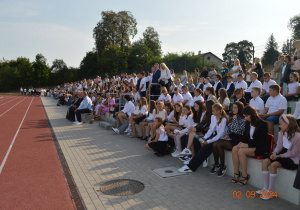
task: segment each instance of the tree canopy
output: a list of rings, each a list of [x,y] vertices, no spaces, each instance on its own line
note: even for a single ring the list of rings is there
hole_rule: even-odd
[[[288,28],[292,31],[292,38],[295,40],[300,40],[300,14],[298,14],[291,18],[290,19],[288,24]]]
[[[273,65],[276,60],[277,62],[278,57],[280,54],[279,50],[278,49],[278,43],[277,43],[273,34],[271,34],[266,45],[264,53],[262,59],[262,63],[265,65]]]

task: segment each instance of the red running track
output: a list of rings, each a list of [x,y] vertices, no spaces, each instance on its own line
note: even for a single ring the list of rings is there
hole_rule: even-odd
[[[14,98],[9,98],[6,100],[10,102],[0,107],[0,209],[64,209],[62,210],[75,209],[70,195],[69,190],[58,159],[44,112],[42,103],[39,97],[23,97],[17,96],[17,100],[9,101]],[[15,140],[8,155],[8,152],[14,138]],[[28,109],[27,116],[24,115]],[[7,158],[5,162],[5,155]],[[24,120],[21,126],[23,118]],[[18,134],[17,132],[20,126]]]

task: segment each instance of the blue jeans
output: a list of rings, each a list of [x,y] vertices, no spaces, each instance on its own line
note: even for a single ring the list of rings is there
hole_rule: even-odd
[[[274,124],[278,124],[279,122],[280,115],[273,115],[275,116],[270,116],[265,120],[271,122]]]

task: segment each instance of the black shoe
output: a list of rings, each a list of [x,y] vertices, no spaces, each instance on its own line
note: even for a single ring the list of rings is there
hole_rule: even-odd
[[[163,154],[159,153],[156,154],[157,157],[160,157],[165,156]]]
[[[217,165],[215,163],[210,171],[211,174],[214,174],[218,172],[220,168],[220,165]]]
[[[225,165],[222,167],[220,167],[220,168],[217,175],[219,177],[221,177],[225,175],[227,168]]]

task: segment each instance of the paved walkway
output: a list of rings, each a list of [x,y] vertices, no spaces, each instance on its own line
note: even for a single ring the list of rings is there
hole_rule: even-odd
[[[88,210],[97,209],[173,209],[244,209],[299,209],[299,207],[279,198],[275,198],[267,201],[262,200],[258,198],[233,198],[233,191],[242,191],[244,196],[247,191],[253,191],[257,189],[249,185],[245,186],[240,186],[231,183],[231,177],[227,176],[220,178],[214,175],[209,174],[210,168],[206,168],[200,167],[195,173],[171,178],[161,178],[150,170],[164,167],[173,166],[178,168],[182,166],[182,162],[179,160],[170,156],[160,157],[156,157],[153,153],[144,149],[145,141],[142,142],[137,139],[131,139],[124,135],[117,135],[112,131],[107,131],[100,128],[97,122],[93,124],[74,125],[65,119],[67,107],[56,106],[57,101],[52,98],[41,98],[70,169],[80,193]],[[97,192],[101,184],[114,179],[125,179],[130,179],[137,180],[145,184],[145,189],[138,194],[126,197],[120,197],[110,196]]]

